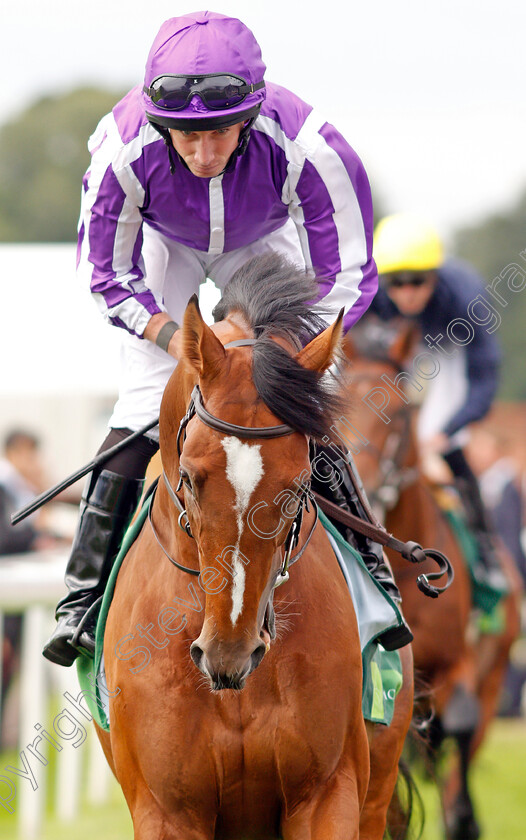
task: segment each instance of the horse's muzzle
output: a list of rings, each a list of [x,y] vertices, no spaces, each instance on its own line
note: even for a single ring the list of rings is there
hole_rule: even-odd
[[[212,689],[217,690],[229,689],[238,690],[243,689],[247,678],[260,664],[267,650],[266,645],[260,638],[250,652],[228,649],[227,645],[215,639],[210,643],[195,641],[190,648],[190,655],[195,665],[209,681]]]

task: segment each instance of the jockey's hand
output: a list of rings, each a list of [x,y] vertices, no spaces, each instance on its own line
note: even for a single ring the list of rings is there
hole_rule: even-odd
[[[421,448],[424,455],[429,454],[429,455],[436,454],[442,454],[450,449],[450,441],[448,436],[441,431],[421,442]]]
[[[145,329],[143,335],[145,339],[155,342],[159,332],[164,325],[172,320],[167,313],[158,313],[152,316]],[[182,357],[182,329],[178,329],[171,338],[168,347],[168,353],[173,357],[179,361]],[[232,323],[222,322],[218,322],[211,325],[212,330],[223,343],[229,339]]]

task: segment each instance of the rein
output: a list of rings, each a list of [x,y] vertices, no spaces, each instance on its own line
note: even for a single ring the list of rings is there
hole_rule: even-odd
[[[364,509],[371,518],[369,522],[365,521],[351,513],[343,510],[336,504],[315,493],[314,495],[321,510],[328,516],[335,519],[353,530],[386,547],[391,548],[401,554],[404,558],[412,563],[422,563],[429,559],[435,561],[439,567],[439,571],[419,575],[417,579],[417,586],[426,596],[435,598],[449,587],[453,580],[454,574],[452,566],[448,558],[441,552],[436,549],[423,549],[419,543],[412,541],[404,542],[396,538],[382,526],[374,523],[369,508],[364,505]],[[436,587],[428,581],[441,578],[446,573],[447,580],[443,587]],[[356,492],[360,492],[358,486],[354,484]]]
[[[349,475],[356,493],[369,521],[365,521],[325,499],[317,496],[318,505],[324,512],[358,533],[362,534],[383,546],[390,548],[412,563],[422,563],[429,559],[435,561],[440,571],[418,575],[417,586],[426,596],[436,598],[450,586],[454,577],[453,568],[448,558],[441,552],[433,548],[424,549],[414,541],[403,542],[397,539],[382,526],[376,519],[358,478],[354,474],[352,468],[347,464]],[[402,466],[409,442],[411,429],[411,409],[406,406],[394,415],[402,417],[403,425],[401,429],[393,432],[388,436],[382,449],[374,446],[379,456],[380,478],[379,485],[370,495],[386,506],[387,500],[382,495],[382,490],[393,491],[392,495],[415,482],[418,476],[417,469]],[[374,361],[383,362],[401,372],[401,368],[396,361],[387,357],[374,357]],[[429,581],[441,578],[445,573],[447,577],[446,583],[441,587],[434,586]],[[364,372],[355,377],[354,381],[372,378]]]
[[[180,458],[186,435],[186,426],[195,415],[207,426],[222,433],[245,439],[268,439],[281,437],[294,433],[294,429],[286,424],[261,427],[248,427],[230,423],[208,412],[204,405],[202,395],[198,385],[193,388],[188,408],[180,423],[176,439],[178,455]],[[288,569],[301,557],[308,545],[314,532],[318,519],[318,506],[310,493],[310,485],[304,484],[301,488],[298,508],[284,543],[284,555],[282,564],[274,584],[274,589],[289,579]],[[189,537],[193,538],[190,525],[186,511],[177,495],[182,483],[182,477],[175,491],[163,469],[162,477],[170,498],[179,511],[178,525]],[[148,513],[148,518],[155,539],[166,556],[179,570],[195,576],[199,575],[201,571],[180,565],[167,551],[162,544],[153,523],[152,510],[157,485],[153,491]],[[315,514],[314,520],[303,546],[296,554],[292,555],[293,550],[297,547],[305,510],[309,511],[309,497],[312,502]],[[225,347],[253,346],[257,339],[242,339],[226,343]]]
[[[392,417],[393,428],[381,448],[370,441],[367,444],[367,451],[377,453],[379,477],[376,487],[368,491],[369,498],[373,503],[377,503],[384,511],[391,509],[396,505],[401,491],[415,483],[418,477],[418,469],[414,467],[402,466],[409,445],[411,434],[411,407],[407,405],[400,408]],[[403,369],[393,360],[387,357],[380,357],[378,361],[385,362],[399,372]],[[356,375],[352,382],[376,379],[369,374],[365,373]],[[395,420],[402,419],[401,427],[395,428]]]
[[[410,486],[417,480],[418,474],[416,467],[402,466],[407,452],[411,433],[411,410],[407,406],[393,416],[392,421],[400,417],[402,421],[402,428],[393,430],[388,436],[383,447],[379,452],[379,477],[378,486],[370,492],[370,498],[377,501],[385,510],[394,507],[402,490]]]

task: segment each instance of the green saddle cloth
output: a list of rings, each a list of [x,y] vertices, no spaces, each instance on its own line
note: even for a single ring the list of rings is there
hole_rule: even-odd
[[[398,651],[385,651],[377,640],[387,629],[401,625],[402,619],[399,609],[368,571],[359,553],[347,543],[321,510],[318,517],[326,531],[351,594],[357,616],[362,654],[363,677],[362,708],[365,719],[376,723],[389,724],[393,716],[395,698],[402,684],[401,662]],[[76,660],[79,682],[91,714],[98,725],[109,732],[109,708],[103,656],[104,636],[107,618],[121,564],[140,531],[146,518],[151,498],[148,498],[127,533],[109,579],[104,595],[96,629],[96,649],[94,657],[82,656]]]
[[[329,539],[351,594],[358,623],[362,656],[363,681],[362,686],[362,711],[365,719],[376,723],[389,724],[393,716],[395,699],[402,685],[402,672],[399,651],[385,651],[377,639],[388,629],[402,625],[403,620],[399,608],[368,570],[361,556],[345,539],[325,515],[319,510],[319,517]]]

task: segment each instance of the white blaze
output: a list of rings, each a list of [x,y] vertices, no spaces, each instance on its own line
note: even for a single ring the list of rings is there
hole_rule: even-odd
[[[234,573],[233,578],[231,619],[234,626],[243,608],[243,602],[245,583],[245,571],[243,563],[239,559],[239,548],[243,527],[243,517],[247,508],[252,494],[263,475],[263,464],[259,445],[251,445],[243,443],[236,437],[228,437],[221,441],[226,454],[226,475],[228,480],[234,488],[236,498],[235,509],[237,516],[238,533],[233,562]]]

